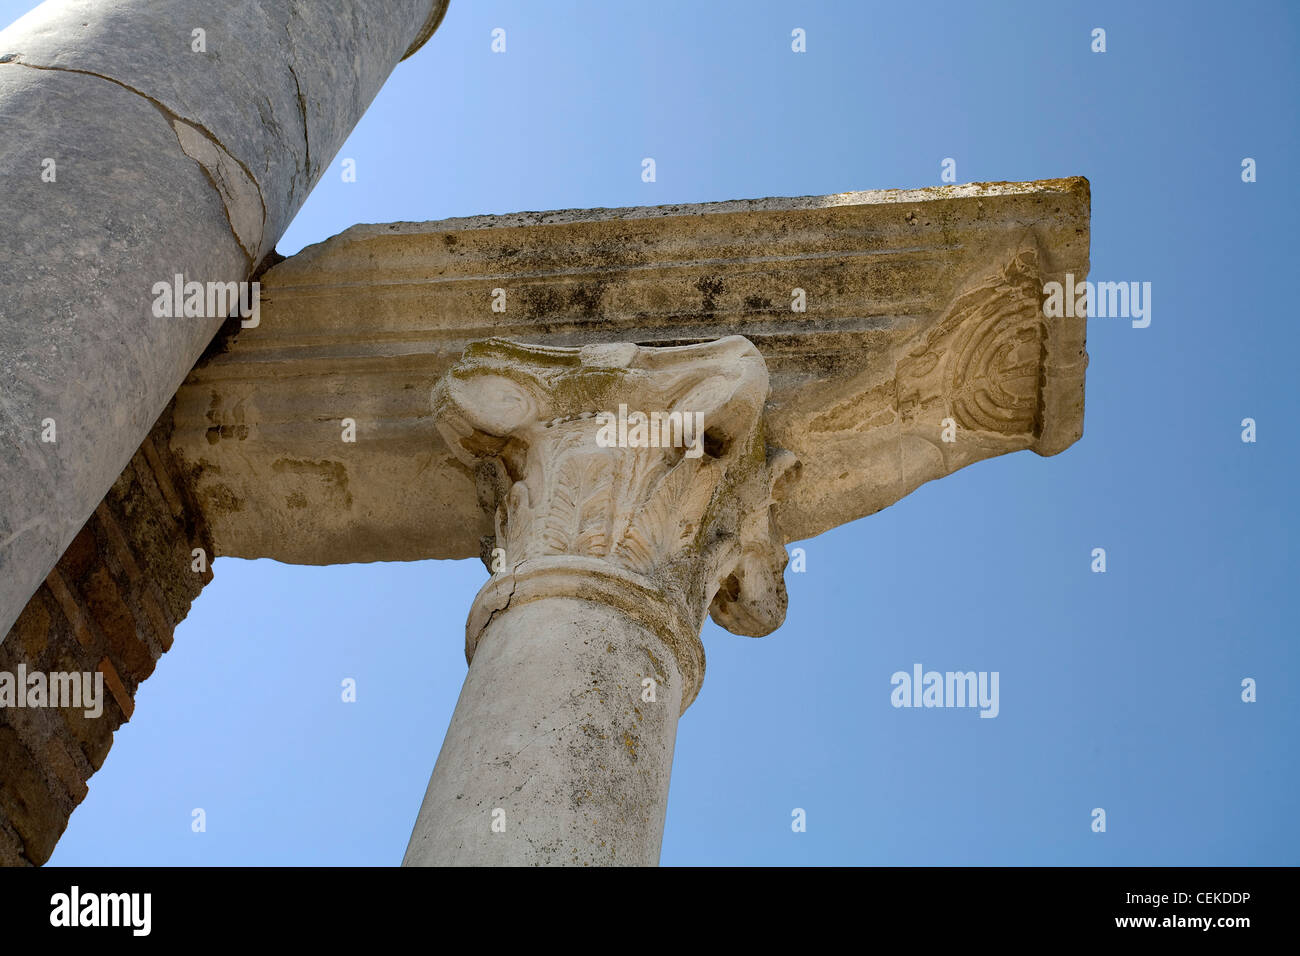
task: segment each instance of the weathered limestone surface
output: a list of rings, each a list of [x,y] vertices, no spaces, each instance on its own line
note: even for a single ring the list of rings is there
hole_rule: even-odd
[[[311,563],[473,557],[494,528],[480,512],[474,471],[438,438],[429,415],[428,390],[472,342],[496,336],[557,347],[623,341],[659,346],[679,345],[743,334],[757,346],[771,374],[768,440],[798,457],[801,475],[776,511],[786,540],[803,539],[885,507],[924,483],[984,458],[1024,449],[1051,456],[1082,434],[1085,319],[1043,319],[1041,283],[1088,272],[1089,194],[1087,180],[1077,178],[663,207],[530,213],[429,223],[356,226],[277,265],[265,274],[262,325],[239,333],[192,372],[179,391],[172,448],[196,476],[196,492],[221,554]],[[356,421],[356,443],[340,441],[344,418]],[[941,441],[942,422],[951,418],[959,440]],[[795,288],[806,292],[806,312],[791,311]],[[505,312],[492,311],[495,289],[504,290]]]
[[[44,864],[75,807],[86,797],[88,778],[103,765],[118,726],[130,718],[138,685],[151,674],[159,657],[172,646],[174,630],[212,574],[205,561],[196,567],[191,552],[198,547],[211,555],[211,543],[198,512],[188,495],[188,485],[167,450],[170,416],[165,413],[23,611],[0,647],[0,672],[85,673],[104,673],[103,713],[87,718],[84,708],[0,708],[0,866]]]
[[[454,454],[474,470],[495,534],[486,546],[497,570],[476,598],[466,628],[469,671],[404,859],[407,865],[656,864],[659,853],[678,715],[694,700],[704,676],[704,653],[698,634],[706,612],[732,631],[757,636],[779,627],[787,606],[782,574],[787,556],[771,513],[795,464],[790,453],[768,446],[762,428],[769,378],[760,353],[748,340],[735,335],[712,343],[660,349],[615,342],[569,349],[526,346],[495,339],[472,347],[433,392],[438,427]],[[678,431],[637,435],[637,416],[652,414],[686,423]],[[614,445],[602,414],[618,415],[623,405],[633,425]]]
[[[0,633],[4,633],[117,478],[221,323],[222,317],[155,318],[152,286],[177,274],[198,282],[246,280],[265,258],[395,64],[436,27],[447,0],[230,0],[51,0],[0,33],[0,213],[6,226],[0,244]],[[57,442],[39,441],[45,419],[56,421]],[[194,29],[205,30],[206,53],[192,50]],[[54,182],[43,180],[47,160],[54,160]]]
[[[659,859],[682,686],[673,656],[654,633],[611,608],[589,601],[558,597],[524,605],[493,621],[470,668],[414,828],[402,865],[655,865]],[[640,701],[643,677],[652,675],[661,682],[654,703]],[[505,829],[493,832],[494,810]]]

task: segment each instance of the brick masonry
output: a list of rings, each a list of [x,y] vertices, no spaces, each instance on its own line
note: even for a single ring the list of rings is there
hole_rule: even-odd
[[[0,670],[15,674],[20,664],[29,672],[103,672],[104,680],[103,713],[97,718],[85,718],[82,708],[0,708],[0,866],[43,865],[66,827],[71,813],[87,794],[89,777],[100,768],[112,744],[114,731],[133,713],[135,692],[172,644],[174,630],[211,576],[212,542],[168,445],[172,408],[168,407],[108,493],[18,618],[0,646]],[[194,571],[194,548],[204,549],[203,571]]]

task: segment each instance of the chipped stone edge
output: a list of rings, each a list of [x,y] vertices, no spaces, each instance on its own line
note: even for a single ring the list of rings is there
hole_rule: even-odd
[[[507,214],[459,217],[423,222],[367,223],[354,225],[331,238],[304,248],[302,253],[330,242],[374,236],[411,236],[440,232],[552,225],[611,220],[630,220],[770,211],[818,210],[846,206],[895,204],[1052,193],[1071,195],[1086,202],[1090,200],[1090,183],[1084,176],[1022,182],[982,182],[911,189],[885,189],[790,197],[775,197],[652,206],[606,207],[542,211],[521,211]]]
[[[401,58],[401,62],[407,59],[417,52],[439,27],[448,9],[450,0],[434,0],[431,12],[413,42]]]

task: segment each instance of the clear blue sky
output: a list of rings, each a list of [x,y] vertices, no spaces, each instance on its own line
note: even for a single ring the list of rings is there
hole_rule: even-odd
[[[1295,186],[1298,11],[1295,3],[966,3],[768,2],[546,3],[454,0],[442,28],[415,58],[399,66],[278,247],[286,255],[354,224],[573,207],[646,205],[938,184],[942,158],[956,158],[958,182],[1087,176],[1093,185],[1092,277],[1153,283],[1151,327],[1105,318],[1090,322],[1085,437],[1050,460],[1025,452],[983,463],[926,486],[882,513],[806,542],[808,572],[787,575],[791,612],[779,632],[755,642],[706,625],[707,681],[680,725],[662,860],[666,864],[1298,864],[1297,733],[1296,444]],[[149,682],[53,856],[52,864],[394,864],[399,863],[464,675],[463,618],[486,572],[478,562],[299,567],[224,559]],[[999,671],[1001,715],[990,721],[969,710],[894,710],[889,676],[918,662],[935,669]],[[340,182],[340,158],[356,158],[358,182]],[[1242,157],[1258,160],[1258,183],[1240,181]],[[1258,703],[1240,701],[1242,677],[1258,680]],[[358,680],[358,703],[339,701],[343,678]],[[1258,420],[1258,443],[1240,441],[1242,418]],[[1092,807],[1107,809],[1107,833],[1090,831]],[[1092,548],[1107,549],[1107,573],[1090,572]],[[643,156],[657,159],[657,183],[640,181]],[[1092,28],[1106,28],[1107,53],[1090,52]],[[490,52],[492,28],[507,30],[507,53]],[[807,53],[790,52],[792,28],[807,30]],[[790,831],[793,807],[808,811],[807,833]],[[205,808],[207,833],[191,833],[192,808]],[[0,0],[5,23],[30,5]]]

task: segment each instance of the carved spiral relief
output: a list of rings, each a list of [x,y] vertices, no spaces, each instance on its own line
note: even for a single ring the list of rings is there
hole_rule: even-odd
[[[959,297],[946,318],[898,366],[899,411],[904,421],[950,413],[961,428],[1006,435],[1036,434],[1041,428],[1039,403],[1046,337],[1041,311],[1041,289],[1037,253],[1033,249],[1020,251],[1002,270],[979,287]]]

